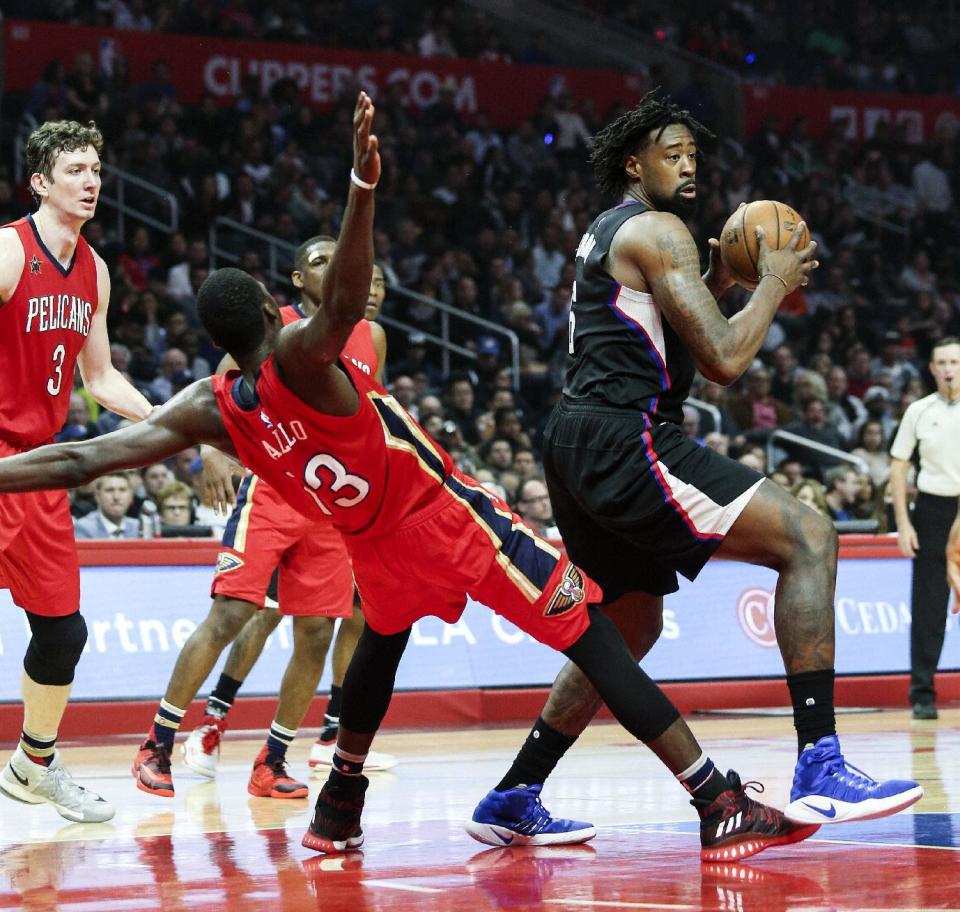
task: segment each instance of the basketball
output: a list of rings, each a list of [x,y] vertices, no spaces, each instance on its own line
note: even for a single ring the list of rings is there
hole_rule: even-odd
[[[737,284],[752,290],[759,283],[758,266],[759,242],[754,231],[758,226],[763,228],[766,242],[772,249],[781,249],[788,244],[802,218],[790,205],[771,200],[761,200],[752,202],[736,210],[727,220],[720,235],[720,250],[722,259]],[[809,231],[805,228],[799,245],[801,249],[809,243]]]

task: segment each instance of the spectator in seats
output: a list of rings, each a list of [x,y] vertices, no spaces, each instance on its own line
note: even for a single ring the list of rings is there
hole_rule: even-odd
[[[846,367],[847,381],[847,390],[849,394],[862,400],[868,388],[873,385],[871,377],[871,354],[865,345],[859,343],[854,345],[848,350]]]
[[[518,489],[514,507],[517,513],[531,529],[546,539],[559,539],[559,532],[553,518],[552,506],[546,484],[540,478],[533,478],[522,481]]]
[[[200,452],[198,447],[191,446],[177,454],[169,460],[170,468],[175,480],[183,482],[189,486],[191,480],[194,474],[194,466],[200,458]]]
[[[419,421],[419,412],[416,400],[416,391],[414,383],[411,377],[405,374],[397,374],[388,387],[401,406],[409,412],[414,419]]]
[[[169,400],[175,391],[175,377],[188,369],[188,362],[186,354],[178,348],[170,348],[164,353],[161,366],[162,372],[150,385],[150,396],[155,403],[162,404]]]
[[[542,288],[548,291],[553,289],[559,284],[562,269],[567,261],[567,256],[560,246],[561,237],[559,228],[555,225],[549,224],[544,229],[540,239],[534,246],[532,250],[533,264],[533,272]]]
[[[194,296],[194,288],[191,282],[191,269],[195,267],[204,268],[209,268],[210,257],[207,242],[202,236],[191,238],[187,246],[185,258],[171,267],[167,272],[166,293],[175,300]]]
[[[703,379],[696,394],[698,398],[717,409],[720,414],[720,426],[715,428],[715,417],[708,411],[701,408],[701,428],[706,431],[720,431],[725,434],[732,437],[741,430],[733,414],[732,407],[732,398],[727,388],[711,381]]]
[[[485,442],[479,450],[479,454],[485,466],[492,470],[495,476],[512,468],[515,448],[513,441],[506,437],[493,437]]]
[[[704,436],[704,444],[722,455],[728,456],[730,440],[729,436],[719,431],[711,431]]]
[[[76,539],[133,539],[139,537],[139,522],[125,515],[133,499],[133,491],[127,476],[123,474],[107,474],[95,480],[95,490],[96,510],[75,521],[74,527]]]
[[[685,403],[682,408],[683,412],[682,428],[684,436],[694,441],[699,445],[704,445],[704,441],[700,435],[700,412],[692,405]]]
[[[855,438],[854,427],[861,424],[867,413],[860,399],[848,393],[848,384],[846,371],[842,366],[836,365],[830,368],[827,378],[827,399],[829,420],[838,430],[845,439],[851,440]]]
[[[878,497],[880,486],[875,485],[869,473],[857,472],[858,488],[854,512],[855,518],[861,520],[871,520],[877,523],[878,531],[880,525],[882,510]]]
[[[519,411],[515,408],[497,408],[494,413],[494,435],[506,437],[512,441],[515,448],[531,448],[530,436],[524,428]]]
[[[891,464],[890,455],[885,445],[886,439],[882,422],[874,419],[867,419],[861,424],[856,441],[856,447],[852,450],[852,454],[864,460],[868,468],[869,476],[877,487],[883,485],[889,477]]]
[[[770,392],[775,399],[789,406],[794,401],[793,386],[798,363],[795,353],[789,345],[784,344],[777,347],[773,353],[773,370],[771,376]]]
[[[786,490],[790,489],[791,485],[790,481],[786,473],[776,469],[767,476],[773,482]]]
[[[107,99],[102,81],[95,66],[92,55],[86,51],[81,51],[75,57],[73,66],[65,78],[66,92],[66,105],[64,113],[67,118],[85,123],[100,118],[107,110]]]
[[[786,457],[777,467],[777,471],[783,472],[791,486],[795,485],[804,479],[804,467],[801,461],[792,457]]]
[[[78,392],[73,392],[70,397],[66,423],[63,428],[55,437],[56,442],[66,442],[86,440],[98,436],[99,432],[97,426],[92,420],[88,399]]]
[[[474,445],[480,443],[480,435],[476,420],[480,412],[476,404],[475,391],[472,383],[467,375],[463,373],[456,373],[451,375],[446,388],[446,412],[449,419],[456,425],[459,430],[464,442]]]
[[[831,518],[830,510],[825,497],[824,487],[814,479],[801,478],[790,489],[791,493],[801,502],[825,517]]]
[[[901,346],[902,338],[900,333],[894,328],[884,333],[881,342],[880,354],[872,360],[871,367],[872,376],[879,381],[881,374],[890,378],[890,385],[889,390],[893,398],[898,397],[901,391],[908,381],[914,378],[919,378],[920,374],[916,367],[904,356]]]
[[[841,465],[829,470],[825,476],[825,483],[827,491],[825,497],[830,516],[835,522],[852,520],[857,518],[855,511],[860,490],[860,484],[857,471],[848,465]]]
[[[140,516],[144,502],[149,500],[159,510],[158,502],[159,494],[164,488],[175,480],[171,471],[165,463],[156,463],[147,467],[143,470],[141,484],[135,489],[133,503],[128,513],[136,518]]]
[[[771,394],[772,379],[770,371],[764,367],[754,367],[748,373],[746,379],[746,392],[731,399],[729,405],[730,415],[737,428],[745,432],[758,432],[752,435],[762,439],[770,430],[783,425],[790,420],[791,412],[786,403],[775,398]],[[792,392],[792,375],[790,388]]]
[[[156,499],[161,526],[165,527],[190,525],[192,521],[194,508],[194,491],[188,484],[178,481],[172,481],[167,484],[158,493]]]
[[[515,473],[521,482],[537,477],[542,473],[533,450],[528,447],[522,446],[516,448],[515,447],[513,460],[511,468],[513,473]]]
[[[159,268],[160,258],[153,252],[151,238],[149,231],[145,226],[138,226],[134,231],[131,238],[129,251],[121,254],[118,258],[115,273],[119,285],[124,285],[138,291],[144,291],[154,273]]]
[[[858,439],[861,427],[868,419],[880,423],[883,433],[883,444],[884,448],[891,441],[896,427],[896,421],[891,412],[891,397],[889,392],[884,386],[876,385],[868,388],[864,396],[864,406],[867,416],[858,424],[854,425],[854,439]]]
[[[904,291],[911,294],[927,293],[934,296],[938,290],[937,276],[931,269],[930,258],[927,252],[921,248],[915,252],[910,264],[904,267],[900,274],[900,283]]]
[[[539,328],[539,346],[542,354],[547,355],[559,349],[566,350],[572,289],[567,285],[559,284],[550,292],[548,300],[535,306],[533,310],[533,320]]]
[[[837,429],[828,423],[826,403],[822,398],[812,397],[803,405],[801,418],[785,426],[784,430],[829,447],[840,450],[845,450],[844,441]],[[780,443],[791,453],[795,452],[798,459],[806,465],[811,467],[822,477],[826,470],[837,464],[837,459],[833,456],[795,444]]]
[[[565,168],[571,167],[584,158],[591,143],[590,133],[582,116],[574,107],[573,99],[568,91],[562,91],[557,97],[554,118],[557,125],[555,144],[561,166]]]
[[[97,509],[96,492],[96,480],[69,490],[68,495],[71,516],[76,520],[88,515]]]

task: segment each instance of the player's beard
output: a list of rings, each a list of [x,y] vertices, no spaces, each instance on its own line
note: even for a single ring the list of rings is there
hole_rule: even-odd
[[[679,187],[671,196],[653,196],[652,200],[655,204],[658,211],[670,212],[685,221],[695,216],[698,208],[698,197],[688,198],[681,195],[680,191],[691,185],[688,183]]]

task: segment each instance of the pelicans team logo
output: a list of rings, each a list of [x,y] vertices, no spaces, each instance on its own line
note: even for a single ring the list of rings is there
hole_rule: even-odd
[[[563,578],[546,606],[544,613],[545,618],[562,615],[585,599],[584,583],[582,575],[573,564],[569,564]]]
[[[33,255],[30,260],[30,269],[32,275],[41,275],[41,262],[39,258],[35,255]]]
[[[217,573],[226,573],[238,569],[244,565],[244,561],[235,555],[229,552],[220,552],[217,557],[216,570]]]

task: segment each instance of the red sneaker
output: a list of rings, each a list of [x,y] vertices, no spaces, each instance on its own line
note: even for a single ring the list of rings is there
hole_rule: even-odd
[[[773,846],[792,844],[808,838],[820,828],[816,825],[801,825],[789,822],[780,810],[762,804],[747,796],[738,774],[731,770],[726,774],[731,787],[712,801],[694,798],[691,802],[700,812],[701,860],[705,862],[736,861],[742,860]],[[757,791],[764,790],[760,783],[746,783]]]
[[[163,797],[174,797],[174,789],[172,778],[170,758],[170,749],[165,745],[156,743],[149,739],[144,741],[134,760],[132,768],[132,774],[136,779],[138,788],[148,793]]]
[[[284,799],[308,797],[308,786],[291,778],[287,773],[285,759],[268,753],[265,745],[256,758],[248,785],[248,792],[255,797],[266,797]]]

